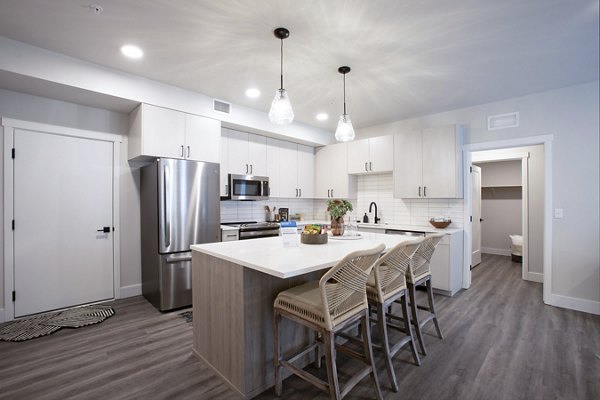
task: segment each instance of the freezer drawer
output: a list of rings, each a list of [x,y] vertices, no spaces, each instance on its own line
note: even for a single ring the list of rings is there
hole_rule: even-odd
[[[180,253],[154,256],[152,262],[146,261],[143,265],[143,294],[148,300],[152,304],[161,311],[166,311],[192,305],[191,253],[191,252]]]

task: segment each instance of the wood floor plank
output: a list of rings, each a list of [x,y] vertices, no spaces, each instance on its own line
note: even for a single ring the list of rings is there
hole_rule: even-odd
[[[435,296],[439,319],[445,338],[439,341],[432,323],[424,329],[428,355],[422,358],[422,367],[415,367],[408,347],[393,358],[400,389],[397,394],[390,391],[381,354],[374,352],[385,399],[498,399],[502,400],[593,399],[600,398],[600,316],[545,306],[542,301],[542,284],[521,280],[521,265],[511,262],[510,257],[484,255],[482,264],[473,270],[472,288],[451,298]],[[236,395],[191,353],[193,327],[177,314],[183,311],[160,313],[140,296],[112,302],[117,314],[100,324],[72,330],[64,329],[48,336],[20,343],[0,342],[0,399],[54,400],[63,399],[236,399]],[[283,399],[325,399],[329,397],[298,378],[292,377],[284,381]],[[348,395],[347,399],[370,399],[374,396],[370,380],[365,379]],[[355,370],[356,363],[339,354],[339,374],[343,383]],[[258,399],[274,399],[273,390],[266,390]],[[311,366],[310,370],[326,380],[325,367],[318,371]],[[420,301],[425,301],[425,293],[419,292]]]

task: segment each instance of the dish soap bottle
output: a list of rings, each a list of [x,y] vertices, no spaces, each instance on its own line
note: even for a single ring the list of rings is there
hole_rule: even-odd
[[[366,212],[365,213],[363,217],[363,223],[367,223],[369,222],[369,218]]]

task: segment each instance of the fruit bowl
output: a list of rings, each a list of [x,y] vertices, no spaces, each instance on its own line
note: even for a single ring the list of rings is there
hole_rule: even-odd
[[[450,219],[442,221],[437,221],[433,219],[430,219],[429,221],[431,225],[438,229],[443,229],[447,227],[452,222]]]
[[[328,240],[328,236],[327,233],[319,234],[311,234],[301,233],[301,243],[306,244],[327,244]]]

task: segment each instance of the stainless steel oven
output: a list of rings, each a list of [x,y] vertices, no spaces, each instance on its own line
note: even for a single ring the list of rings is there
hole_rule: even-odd
[[[228,198],[232,200],[259,200],[268,199],[269,195],[269,178],[260,176],[248,175],[243,175],[229,174],[229,182],[230,194]]]

